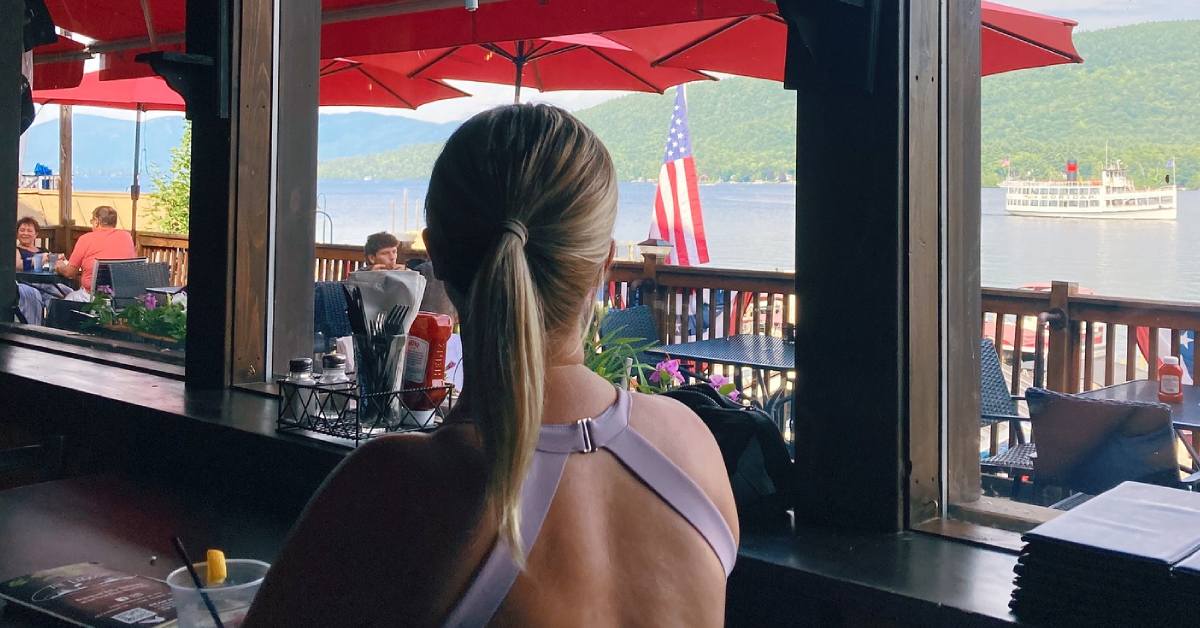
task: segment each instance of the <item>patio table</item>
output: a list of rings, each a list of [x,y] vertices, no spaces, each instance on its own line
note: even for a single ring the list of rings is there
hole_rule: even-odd
[[[1197,450],[1200,449],[1200,387],[1193,385],[1183,385],[1183,402],[1178,404],[1170,404],[1172,421],[1176,434],[1182,442],[1193,462],[1193,471],[1200,470],[1200,455]],[[1130,401],[1158,402],[1157,391],[1159,382],[1147,380],[1134,380],[1078,394],[1078,396],[1095,399]],[[1182,429],[1191,432],[1191,439],[1184,436]]]
[[[17,282],[29,284],[56,284],[60,283],[75,286],[74,282],[54,272],[32,271],[18,271],[15,273]]]
[[[734,376],[735,386],[740,390],[744,389],[741,376],[742,367],[754,370],[756,382],[761,388],[764,410],[773,415],[783,400],[780,394],[786,387],[782,387],[773,395],[768,395],[767,384],[768,372],[786,373],[795,370],[795,343],[773,336],[745,334],[733,336],[658,346],[645,350],[650,354],[696,361],[731,365],[735,367]],[[781,417],[776,417],[782,431],[786,420]]]

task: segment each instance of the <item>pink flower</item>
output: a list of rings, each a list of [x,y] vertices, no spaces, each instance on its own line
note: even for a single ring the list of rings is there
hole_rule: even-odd
[[[110,296],[114,294],[113,290],[111,286],[103,285],[97,288],[97,292],[103,294]]]
[[[719,374],[714,374],[709,377],[709,385],[720,394],[727,396],[731,401],[736,401],[740,398],[740,393],[736,388],[734,383],[728,378]]]
[[[652,383],[661,384],[668,383],[663,380],[669,380],[672,382],[682,384],[684,381],[683,375],[679,373],[680,359],[669,360],[660,361],[655,367],[654,372],[650,374],[649,378]]]
[[[154,310],[157,306],[157,299],[154,294],[146,294],[144,298],[144,302],[145,306],[148,310]]]

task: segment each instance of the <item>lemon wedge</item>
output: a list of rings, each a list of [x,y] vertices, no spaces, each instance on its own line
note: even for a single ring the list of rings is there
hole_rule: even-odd
[[[206,556],[207,573],[206,575],[207,585],[210,586],[221,584],[226,580],[227,576],[226,560],[223,551],[216,549],[207,549]]]

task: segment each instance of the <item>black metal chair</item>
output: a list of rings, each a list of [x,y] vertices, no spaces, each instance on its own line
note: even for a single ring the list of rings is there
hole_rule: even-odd
[[[1016,499],[1020,488],[1021,476],[1032,474],[1035,451],[1033,444],[1026,441],[1020,422],[1027,419],[1020,416],[1017,403],[1025,398],[1011,395],[1005,379],[999,354],[992,339],[984,338],[981,342],[981,383],[980,394],[981,406],[980,425],[990,428],[989,456],[980,462],[981,471],[985,473],[1006,473],[1012,480],[1011,496]],[[1007,421],[1009,425],[1009,446],[1003,451],[999,451],[998,435],[1000,424]]]
[[[1029,475],[1033,482],[1033,501],[1040,501],[1047,487],[1058,487],[1070,493],[1095,495],[1111,488],[1123,481],[1137,481],[1193,490],[1200,481],[1200,472],[1180,480],[1175,450],[1175,436],[1169,406],[1153,403],[1092,399],[1031,387],[1026,394],[1030,409],[1030,420],[1037,443],[1025,443],[984,461],[996,468],[1005,468],[1013,473],[1013,499],[1019,496],[1021,475]],[[1087,498],[1073,495],[1052,505],[1059,509],[1069,509]]]
[[[115,265],[129,264],[138,265],[145,265],[149,260],[143,256],[138,258],[116,259],[98,259],[93,261],[92,286],[93,292],[101,287],[111,287],[111,268]]]
[[[1000,424],[1006,421],[1009,425],[1009,443],[1010,447],[1026,442],[1020,424],[1024,418],[1019,415],[1017,403],[1025,398],[1012,395],[1005,379],[999,354],[992,340],[984,337],[981,342],[981,387],[980,392],[981,408],[980,425],[990,428],[989,456],[998,455],[998,437]]]
[[[647,304],[624,309],[609,309],[600,322],[600,333],[602,338],[613,336],[630,339],[647,346],[652,346],[660,344],[659,336],[654,319],[653,311]],[[642,364],[652,365],[660,361],[659,357],[642,351],[635,358]]]
[[[126,307],[145,294],[149,288],[168,286],[170,279],[170,266],[165,263],[147,263],[143,261],[120,261],[112,260],[98,262],[96,285],[100,285],[101,268],[107,268],[108,284],[113,291],[113,305],[117,308]]]

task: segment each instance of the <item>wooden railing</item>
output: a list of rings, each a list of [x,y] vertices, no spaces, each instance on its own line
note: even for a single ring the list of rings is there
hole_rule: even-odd
[[[984,335],[994,338],[1006,361],[1013,393],[1019,393],[1023,387],[1034,383],[1065,392],[1077,392],[1140,378],[1157,379],[1157,363],[1162,356],[1179,354],[1185,332],[1200,330],[1200,304],[1142,300],[1082,294],[1075,285],[1065,282],[1053,282],[1048,291],[985,288],[982,295]],[[1138,346],[1139,327],[1142,333],[1145,351]],[[1198,375],[1193,366],[1193,380]]]
[[[620,308],[635,303],[650,305],[654,311],[661,342],[671,343],[744,334],[783,336],[788,323],[794,325],[795,297],[794,273],[670,266],[659,263],[649,256],[644,263],[617,262],[613,265],[603,300],[607,306]]]
[[[983,335],[994,339],[1002,354],[1014,395],[1033,383],[1066,392],[1077,392],[1144,377],[1157,380],[1157,358],[1178,354],[1185,332],[1200,330],[1200,304],[1140,300],[1082,294],[1074,284],[1054,281],[1046,290],[982,288]],[[672,343],[744,334],[783,336],[796,319],[795,273],[668,266],[651,255],[642,262],[615,262],[602,295],[606,306],[621,308],[638,302],[652,306],[662,342]],[[135,239],[139,255],[170,264],[173,285],[186,285],[189,260],[187,236],[140,232]],[[317,244],[314,277],[316,281],[339,281],[364,264],[360,246]],[[41,245],[55,252],[69,252],[78,236],[90,229],[79,227],[44,228],[40,236]],[[424,257],[424,252],[402,250],[401,259]],[[1143,328],[1145,352],[1137,344],[1138,328]]]
[[[186,235],[139,232],[135,237],[137,256],[147,257],[149,261],[167,263],[171,267],[171,285],[187,285],[189,254],[189,243]],[[364,265],[363,250],[361,246],[350,245],[316,244],[316,258],[314,266],[314,280],[319,281],[335,281],[344,279]],[[39,245],[51,251],[69,254],[79,236],[91,230],[85,226],[43,228],[39,236]],[[399,255],[401,261],[416,258],[426,258],[425,253],[402,245]]]

